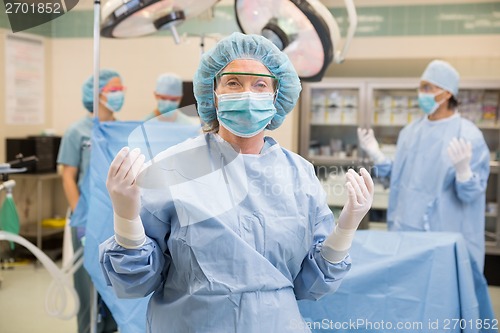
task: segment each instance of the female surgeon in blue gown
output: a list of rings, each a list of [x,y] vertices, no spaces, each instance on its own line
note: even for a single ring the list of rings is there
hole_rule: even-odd
[[[295,107],[301,88],[299,79],[287,56],[266,39],[260,36],[235,33],[221,41],[210,51],[204,54],[194,78],[194,91],[198,106],[198,112],[205,125],[205,133],[166,150],[147,163],[137,149],[123,148],[111,163],[106,185],[113,203],[115,235],[100,245],[101,264],[108,283],[121,298],[143,297],[152,293],[146,319],[147,332],[230,332],[251,333],[310,332],[300,315],[296,299],[316,300],[337,289],[352,264],[348,253],[354,233],[373,201],[373,182],[368,172],[362,168],[359,174],[352,170],[347,173],[346,189],[349,197],[336,224],[325,195],[311,164],[299,156],[283,148],[273,139],[264,135],[264,129],[272,130],[280,126],[286,115]]]

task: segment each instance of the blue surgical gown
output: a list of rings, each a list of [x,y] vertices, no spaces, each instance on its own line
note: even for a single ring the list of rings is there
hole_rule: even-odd
[[[394,161],[387,160],[375,166],[375,176],[380,177],[390,177],[390,191],[387,216],[388,229],[396,231],[445,231],[462,233],[465,239],[473,260],[481,271],[483,270],[485,249],[485,194],[489,172],[489,151],[481,131],[471,122],[456,114],[448,118],[436,121],[431,121],[424,117],[409,124],[399,134]],[[467,181],[459,183],[456,179],[456,172],[447,152],[448,145],[453,137],[463,138],[471,142],[473,152],[471,161],[472,177]]]
[[[168,149],[156,157],[154,162],[138,177],[142,188],[142,219],[147,237],[145,245],[138,249],[126,249],[117,244],[113,236],[100,245],[101,260],[104,276],[120,298],[143,297],[153,292],[147,311],[147,331],[155,333],[166,332],[226,332],[251,333],[310,332],[300,314],[296,299],[317,300],[324,295],[335,291],[350,268],[350,257],[336,264],[325,261],[320,253],[323,240],[331,233],[334,223],[333,216],[326,202],[326,196],[310,164],[299,156],[279,146],[273,139],[266,137],[265,150],[258,155],[239,154],[216,134],[205,134]]]

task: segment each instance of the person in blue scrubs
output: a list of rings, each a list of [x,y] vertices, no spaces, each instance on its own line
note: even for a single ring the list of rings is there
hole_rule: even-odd
[[[171,73],[164,73],[158,77],[154,94],[157,106],[153,112],[146,117],[146,120],[154,119],[163,122],[168,122],[186,125],[199,125],[201,121],[196,117],[192,117],[185,114],[178,109],[183,97],[183,84],[182,80],[178,75]]]
[[[459,115],[457,99],[459,87],[459,73],[447,61],[435,60],[429,63],[421,77],[418,98],[420,107],[424,113],[423,117],[407,125],[399,134],[394,160],[387,159],[380,149],[372,130],[358,129],[358,136],[361,148],[366,151],[375,164],[375,177],[390,177],[390,192],[387,216],[388,229],[394,231],[445,231],[462,233],[473,260],[481,272],[483,271],[485,251],[485,194],[489,172],[489,151],[481,131],[471,122]]]
[[[273,138],[264,135],[264,129],[273,130],[280,126],[289,112],[295,107],[301,88],[298,76],[287,56],[263,36],[235,33],[218,42],[214,48],[203,55],[193,81],[199,114],[205,125],[204,134],[167,149],[146,163],[138,150],[125,147],[117,154],[109,169],[107,186],[113,205],[115,235],[100,245],[100,261],[107,282],[121,298],[144,297],[151,294],[146,319],[147,332],[205,332],[272,333],[310,332],[299,312],[297,299],[316,300],[336,290],[352,265],[348,252],[358,224],[371,206],[373,198],[373,182],[368,172],[362,168],[359,174],[352,170],[347,173],[346,190],[349,198],[336,224],[332,213],[327,204],[326,195],[309,162],[279,145]]]
[[[86,80],[82,88],[82,101],[89,114],[70,126],[62,138],[57,161],[62,167],[62,179],[64,191],[72,212],[74,212],[79,202],[83,189],[82,185],[89,168],[91,143],[91,133],[93,125],[93,76]],[[124,100],[123,87],[120,75],[112,70],[102,69],[99,75],[99,109],[98,113],[99,121],[114,121],[116,112],[120,111]],[[91,331],[91,321],[90,312],[91,308],[90,297],[92,282],[83,265],[74,273],[74,285],[80,300],[80,308],[77,315],[78,333],[87,333]],[[111,314],[105,304],[101,301],[100,308],[102,320],[97,323],[97,332],[113,332],[117,331],[117,326]],[[85,226],[72,228],[73,247],[75,251],[82,247],[82,239],[85,233]]]

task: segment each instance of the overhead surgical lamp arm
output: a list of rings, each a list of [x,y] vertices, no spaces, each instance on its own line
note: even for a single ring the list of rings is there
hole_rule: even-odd
[[[94,95],[93,103],[93,107],[94,117],[98,120],[99,106],[99,89],[100,55],[100,4],[100,0],[94,0],[94,28],[93,32],[94,48],[94,63],[93,90],[93,97]]]
[[[94,44],[94,60],[93,93],[93,106],[94,118],[98,120],[99,112],[99,84],[100,62],[100,27],[101,5],[100,0],[94,0],[94,28],[93,32]],[[96,289],[92,283],[90,290],[90,300],[91,304],[90,311],[90,333],[97,333],[97,293]]]
[[[350,46],[351,41],[354,37],[357,26],[358,21],[357,19],[357,15],[353,0],[344,0],[347,10],[349,22],[349,26],[347,34],[345,38],[345,41],[341,50],[335,51],[334,58],[335,63],[341,64],[345,60],[345,56]]]

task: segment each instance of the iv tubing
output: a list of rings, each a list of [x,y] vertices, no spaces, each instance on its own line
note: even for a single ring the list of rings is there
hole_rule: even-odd
[[[73,257],[73,261],[77,260],[76,264],[72,263],[60,269],[57,266],[48,256],[37,247],[22,237],[12,233],[4,231],[0,231],[0,240],[12,241],[26,247],[43,265],[51,275],[53,280],[47,291],[45,302],[45,309],[48,315],[64,320],[68,320],[74,317],[78,311],[80,306],[79,298],[72,284],[71,280],[72,274],[83,264],[83,248],[79,249]],[[68,299],[73,300],[73,306],[70,312],[68,308]]]

